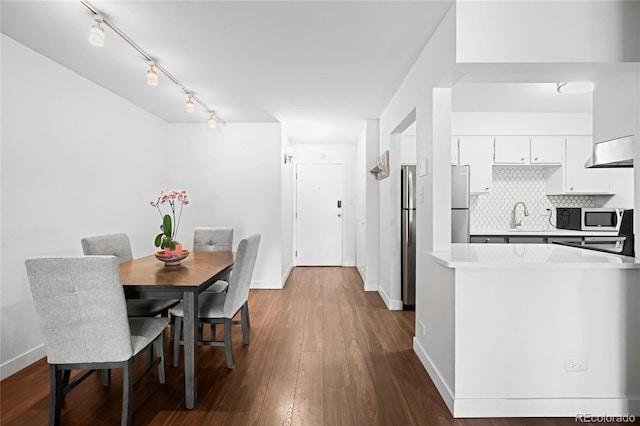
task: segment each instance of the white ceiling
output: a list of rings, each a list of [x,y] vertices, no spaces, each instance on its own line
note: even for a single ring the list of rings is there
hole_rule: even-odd
[[[93,1],[92,5],[228,122],[282,122],[293,143],[354,143],[363,129],[363,119],[378,118],[453,1],[431,1],[252,1]],[[206,122],[208,115],[197,105],[196,114],[186,114],[184,103],[186,98],[174,84],[159,74],[159,87],[150,87],[145,83],[146,62],[132,49],[107,28],[105,46],[98,49],[87,41],[92,14],[77,1],[1,1],[1,32],[150,112],[170,123]]]

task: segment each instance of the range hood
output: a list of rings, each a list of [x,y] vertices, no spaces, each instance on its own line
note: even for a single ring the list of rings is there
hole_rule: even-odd
[[[584,163],[586,168],[608,168],[633,167],[634,163],[634,137],[631,135],[594,144],[592,157]]]

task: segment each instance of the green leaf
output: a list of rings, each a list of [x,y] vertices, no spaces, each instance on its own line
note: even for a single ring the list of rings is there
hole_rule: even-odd
[[[171,238],[172,228],[172,223],[171,216],[167,214],[166,214],[163,219],[163,232],[169,239]]]
[[[155,238],[155,239],[154,243],[156,247],[160,247],[162,243],[162,240],[163,234],[158,234]]]

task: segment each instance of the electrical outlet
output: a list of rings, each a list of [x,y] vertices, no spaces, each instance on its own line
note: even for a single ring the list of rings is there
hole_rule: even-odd
[[[570,372],[588,371],[587,370],[587,360],[573,359],[575,360],[566,360],[565,363],[565,371]]]
[[[421,327],[422,334],[423,336],[426,335],[426,327],[424,323],[420,320],[419,319],[419,324]]]

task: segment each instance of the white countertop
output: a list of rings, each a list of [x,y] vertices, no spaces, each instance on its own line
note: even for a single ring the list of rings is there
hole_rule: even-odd
[[[624,269],[629,268],[640,269],[640,258],[631,257],[553,244],[452,244],[450,250],[425,252],[437,262],[451,268],[477,267],[486,268],[493,268],[500,267],[513,268],[536,265],[536,267],[556,267],[605,268]]]
[[[602,236],[606,237],[613,236],[618,236],[618,231],[581,231],[561,229],[545,230],[531,230],[523,229],[525,230],[495,229],[487,229],[485,230],[472,230],[470,233],[471,236],[552,236],[560,237],[564,236],[589,237],[594,236]]]

